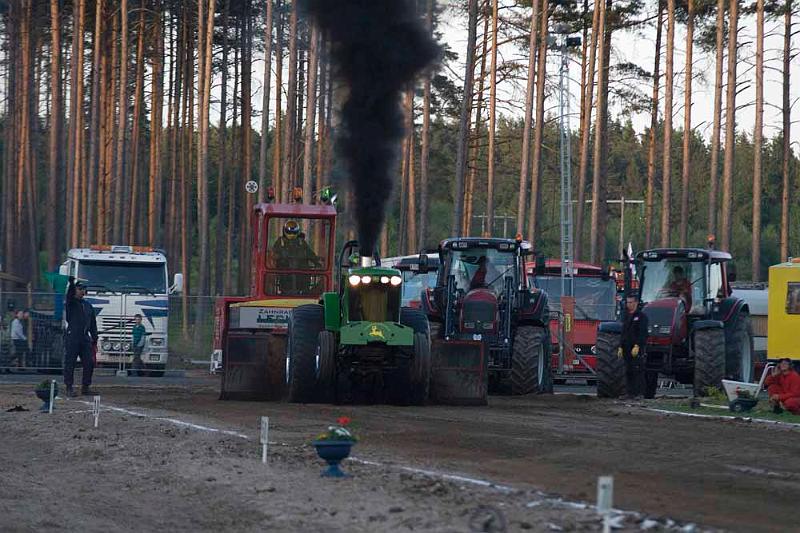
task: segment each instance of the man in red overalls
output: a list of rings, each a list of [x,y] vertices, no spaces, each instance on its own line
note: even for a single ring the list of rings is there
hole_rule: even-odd
[[[765,383],[768,393],[770,402],[773,407],[774,412],[781,413],[784,409],[796,415],[800,415],[800,375],[792,367],[792,362],[788,357],[780,360],[777,366],[773,368],[771,375],[766,378]]]

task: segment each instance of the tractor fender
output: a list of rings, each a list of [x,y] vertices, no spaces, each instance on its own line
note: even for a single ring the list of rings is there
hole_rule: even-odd
[[[724,323],[733,323],[743,311],[749,313],[749,306],[743,299],[735,297],[729,297],[724,299],[720,302],[718,315]]]
[[[623,323],[617,321],[610,321],[608,322],[602,322],[597,325],[598,333],[622,334]]]
[[[531,325],[545,327],[549,327],[550,315],[548,297],[544,291],[538,290],[529,291],[531,292],[526,291],[519,294],[522,296],[520,314],[518,323],[521,325]]]
[[[712,329],[720,329],[724,328],[723,322],[718,320],[701,320],[695,321],[692,325],[692,331],[696,331]]]

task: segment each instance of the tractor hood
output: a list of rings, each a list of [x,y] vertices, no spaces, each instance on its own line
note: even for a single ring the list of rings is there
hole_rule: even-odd
[[[651,338],[669,340],[685,338],[687,325],[685,307],[682,298],[671,297],[656,300],[645,305],[643,311],[648,319],[648,333]]]

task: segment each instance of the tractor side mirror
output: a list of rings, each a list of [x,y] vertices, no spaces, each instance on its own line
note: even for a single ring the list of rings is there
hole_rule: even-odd
[[[537,276],[541,276],[545,274],[546,262],[544,255],[540,254],[536,255],[535,268],[535,272]]]
[[[727,264],[727,280],[730,284],[737,281],[737,270],[735,264],[731,262]]]
[[[427,273],[429,270],[429,260],[427,254],[419,254],[418,263],[418,271],[421,273]]]

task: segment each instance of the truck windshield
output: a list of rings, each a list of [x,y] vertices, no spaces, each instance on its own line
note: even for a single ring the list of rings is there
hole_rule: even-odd
[[[76,277],[86,280],[89,291],[108,292],[129,292],[163,294],[167,293],[166,280],[166,263],[127,263],[104,261],[80,261]]]
[[[515,273],[516,256],[513,252],[501,251],[491,248],[475,248],[462,250],[452,250],[450,256],[449,273],[455,276],[456,288],[467,291],[479,288],[487,288],[497,295],[502,293],[504,285],[504,278],[509,276],[513,277]]]
[[[616,307],[616,284],[612,279],[605,280],[601,278],[585,277],[575,277],[573,286],[575,299],[575,320],[588,320],[611,321],[615,319]],[[535,285],[547,293],[550,308],[558,311],[561,307],[560,299],[562,295],[561,286],[561,278],[556,276],[541,276],[534,279]]]
[[[641,300],[646,303],[665,298],[680,298],[684,301],[685,307],[690,314],[704,313],[706,263],[699,261],[691,261],[684,259],[676,259],[674,260],[650,261],[645,262],[644,282],[641,288]]]

